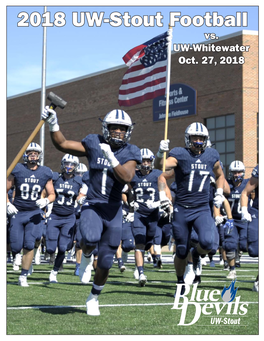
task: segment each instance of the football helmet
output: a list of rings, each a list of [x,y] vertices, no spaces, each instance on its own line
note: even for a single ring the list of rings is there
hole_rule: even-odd
[[[102,122],[102,131],[105,141],[114,146],[119,147],[123,145],[128,142],[129,142],[133,128],[133,125],[130,117],[125,111],[118,109],[116,109],[111,111],[107,114]],[[127,130],[123,139],[112,137],[110,136],[109,125],[113,124],[126,126]]]
[[[189,148],[194,147],[203,150],[207,147],[207,142],[209,138],[209,134],[207,129],[202,123],[198,122],[194,122],[187,127],[185,131],[185,144],[186,148]],[[191,142],[190,136],[202,136],[204,137],[204,141],[202,142]]]
[[[148,171],[153,169],[154,167],[154,161],[155,157],[153,153],[150,149],[144,148],[140,150],[142,158],[142,162],[138,167],[138,169],[140,169]],[[145,159],[150,160],[151,162],[151,164],[146,166],[147,165],[143,165],[143,160]]]
[[[29,162],[33,164],[37,164],[39,165],[42,159],[43,155],[42,149],[39,144],[32,142],[31,142],[27,148],[24,154],[23,155],[23,159],[25,163]],[[28,154],[30,151],[34,151],[38,152],[38,159],[36,160],[28,160]]]
[[[243,162],[236,160],[232,162],[231,163],[229,167],[229,175],[230,179],[234,181],[234,182],[238,182],[243,180],[245,175],[245,167],[243,163]],[[236,175],[235,177],[234,173],[237,172],[242,172],[242,175],[238,176]]]
[[[88,170],[85,164],[81,163],[79,163],[79,164],[76,170],[75,169],[75,174],[78,175],[82,176],[84,173],[88,171]]]
[[[212,144],[209,137],[208,136],[207,143],[206,147],[208,148],[211,148],[212,146]]]
[[[62,173],[70,174],[74,173],[77,168],[78,168],[79,164],[79,158],[75,156],[69,154],[65,154],[62,159],[61,162],[61,167]]]

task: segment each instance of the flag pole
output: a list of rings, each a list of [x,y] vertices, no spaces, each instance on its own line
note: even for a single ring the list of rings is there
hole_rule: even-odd
[[[169,106],[169,101],[170,87],[170,83],[171,63],[171,50],[172,32],[172,28],[169,23],[169,40],[167,48],[167,53],[168,57],[167,62],[168,63],[167,68],[166,87],[166,106],[165,123],[164,140],[167,140],[168,130],[168,126]],[[163,155],[163,172],[165,172],[165,167],[166,155],[166,151]]]
[[[41,120],[41,115],[43,111],[45,106],[46,94],[46,53],[47,39],[47,35],[46,31],[48,27],[44,26],[43,31],[43,41],[42,60],[42,73],[41,92],[41,97],[40,114],[40,118]],[[41,127],[40,136],[40,145],[42,149],[43,156],[41,162],[42,167],[44,165],[45,149],[45,124]],[[47,6],[44,6],[44,13],[48,12],[47,11]]]

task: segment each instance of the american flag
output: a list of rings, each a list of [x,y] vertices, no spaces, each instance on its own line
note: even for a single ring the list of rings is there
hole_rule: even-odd
[[[118,102],[120,106],[131,106],[142,102],[165,94],[167,73],[167,48],[169,37],[169,33],[168,31],[128,51],[123,58],[124,61],[129,67],[124,76],[119,91]]]

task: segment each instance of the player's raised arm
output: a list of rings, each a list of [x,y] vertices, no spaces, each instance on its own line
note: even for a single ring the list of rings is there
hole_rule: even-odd
[[[58,120],[56,112],[52,109],[51,109],[47,106],[46,106],[42,114],[42,119],[46,120],[46,122],[50,124],[49,125],[50,135],[53,143],[56,148],[57,149],[63,152],[68,153],[72,155],[79,156],[86,156],[87,154],[84,147],[81,142],[69,140],[66,139],[60,130],[60,128],[58,124]]]

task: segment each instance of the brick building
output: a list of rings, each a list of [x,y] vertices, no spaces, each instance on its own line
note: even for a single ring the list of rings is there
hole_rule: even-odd
[[[196,114],[175,117],[169,119],[168,132],[171,147],[184,146],[184,131],[189,124],[196,121],[201,122],[207,126],[213,143],[220,154],[227,176],[229,163],[236,159],[243,161],[246,167],[246,176],[250,176],[252,169],[258,162],[258,32],[252,31],[240,31],[233,34],[221,37],[217,40],[201,43],[201,52],[191,50],[187,51],[173,52],[171,58],[171,84],[184,84],[195,90],[196,96]],[[101,124],[98,118],[103,118],[107,112],[118,107],[118,91],[127,66],[120,66],[47,87],[46,92],[52,91],[67,102],[65,109],[57,109],[61,129],[66,138],[79,141],[88,134],[101,132]],[[38,90],[7,98],[7,166],[9,166],[39,121],[41,97],[39,88]],[[149,100],[137,105],[121,108],[127,111],[136,124],[132,135],[131,142],[141,148],[146,147],[156,153],[158,149],[160,140],[164,138],[164,120],[153,122],[153,100]],[[45,164],[55,171],[59,171],[60,163],[63,154],[54,148],[51,142],[47,125],[45,129]],[[189,61],[194,57],[198,63],[180,64],[179,59]],[[39,133],[34,140],[38,144],[40,140]],[[82,158],[81,162],[87,164],[86,158]],[[218,45],[221,52],[216,52]],[[227,46],[230,51],[223,51]]]

